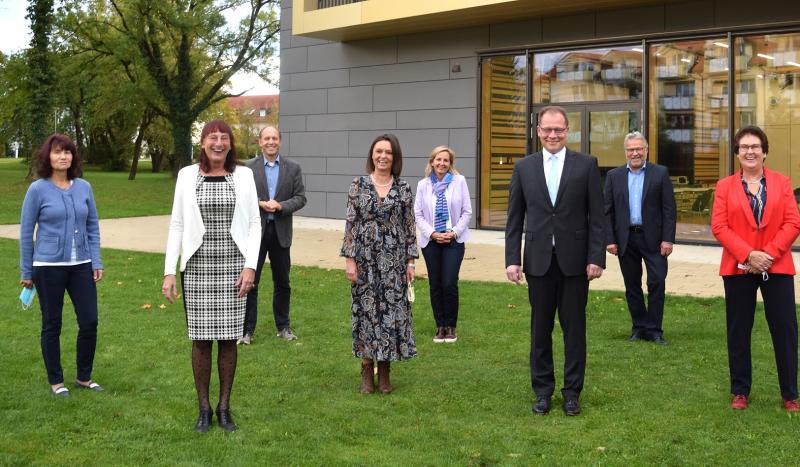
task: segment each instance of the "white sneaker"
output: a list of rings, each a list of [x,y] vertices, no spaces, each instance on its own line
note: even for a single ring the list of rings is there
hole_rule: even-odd
[[[237,345],[249,345],[251,344],[252,336],[249,334],[245,334],[245,335],[238,339],[237,341]]]

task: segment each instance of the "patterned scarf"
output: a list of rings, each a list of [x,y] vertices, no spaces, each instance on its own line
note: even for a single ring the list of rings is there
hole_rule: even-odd
[[[449,217],[445,192],[453,177],[451,173],[448,172],[440,182],[435,173],[432,172],[430,176],[434,194],[436,195],[436,201],[434,217],[434,228],[436,232],[445,232]]]

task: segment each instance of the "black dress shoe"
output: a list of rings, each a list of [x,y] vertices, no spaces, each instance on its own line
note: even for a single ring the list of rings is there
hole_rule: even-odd
[[[628,342],[634,342],[642,339],[643,337],[640,331],[633,331],[628,339]]]
[[[237,427],[233,421],[229,409],[221,410],[223,409],[217,409],[218,425],[227,432],[236,431]]]
[[[660,335],[653,338],[652,341],[653,342],[658,345],[663,345],[661,346],[667,345],[668,342],[661,336]]]
[[[546,415],[550,410],[550,397],[542,396],[537,396],[536,400],[532,407],[532,412],[541,415]]]
[[[208,431],[210,427],[213,412],[210,409],[206,410],[200,409],[198,417],[194,430],[199,433],[204,433]]]
[[[580,404],[577,398],[569,398],[564,401],[563,410],[567,416],[574,416],[579,415],[581,411]]]

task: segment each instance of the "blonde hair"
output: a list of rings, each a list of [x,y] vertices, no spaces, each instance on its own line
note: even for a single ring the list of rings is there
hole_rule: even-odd
[[[455,167],[455,160],[456,156],[454,151],[450,148],[442,145],[434,148],[431,152],[424,172],[426,177],[430,176],[432,169],[432,163],[434,159],[439,153],[443,152],[447,152],[449,156],[450,164],[450,168],[449,172],[455,175],[459,175],[459,173]]]

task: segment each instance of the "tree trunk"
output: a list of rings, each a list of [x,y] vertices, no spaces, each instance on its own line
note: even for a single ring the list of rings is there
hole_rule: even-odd
[[[139,125],[134,147],[133,155],[128,180],[134,180],[137,172],[139,159],[140,159],[145,132],[151,121],[152,117],[151,112],[147,108],[143,113],[142,119]]]
[[[175,157],[172,169],[174,178],[180,169],[192,164],[193,151],[191,138],[192,126],[192,121],[185,118],[171,118],[173,146]]]

